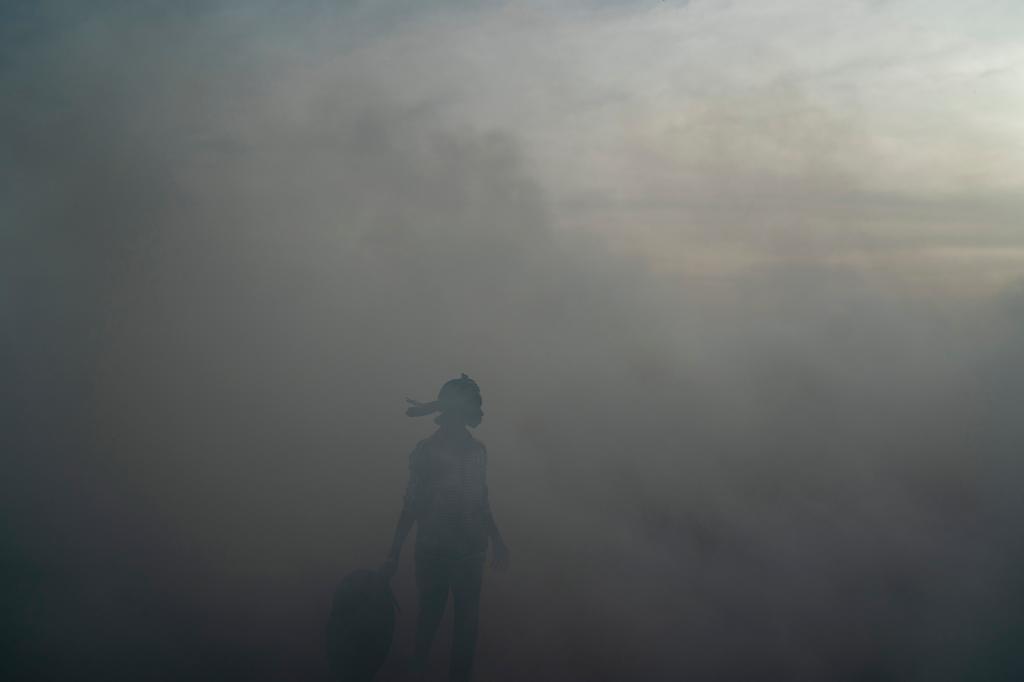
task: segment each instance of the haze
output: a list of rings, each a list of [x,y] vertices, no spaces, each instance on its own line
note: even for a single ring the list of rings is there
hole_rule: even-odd
[[[334,585],[345,572],[382,562],[400,505],[410,449],[432,426],[403,416],[405,396],[430,401],[443,381],[468,372],[482,387],[492,506],[514,556],[510,573],[485,576],[477,680],[1017,680],[1024,674],[1022,479],[1024,368],[1024,5],[1014,2],[827,1],[274,3],[266,2],[7,3],[0,11],[0,206],[5,435],[0,542],[5,679],[327,679],[322,637]],[[408,553],[395,583],[402,609],[395,655],[409,650],[415,596]]]

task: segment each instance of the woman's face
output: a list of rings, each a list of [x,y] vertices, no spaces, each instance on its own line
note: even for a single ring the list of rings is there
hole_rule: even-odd
[[[482,422],[483,416],[483,412],[477,404],[464,404],[451,411],[454,417],[460,422],[467,426],[472,428],[477,426]]]
[[[475,411],[471,412],[465,416],[465,420],[467,425],[471,427],[479,426],[483,419],[483,411],[477,408]]]
[[[439,399],[443,411],[452,418],[471,428],[479,425],[483,420],[482,401],[478,391],[452,391],[448,392],[443,389]]]

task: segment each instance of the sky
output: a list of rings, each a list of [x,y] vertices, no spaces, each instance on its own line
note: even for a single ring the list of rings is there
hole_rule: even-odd
[[[403,416],[405,397],[430,400],[444,381],[465,371],[482,385],[492,507],[513,555],[510,573],[485,575],[477,674],[482,680],[767,679],[900,680],[1020,679],[1024,600],[1019,406],[1024,395],[1024,46],[1024,8],[1008,2],[665,0],[658,2],[8,3],[0,8],[0,253],[5,473],[0,479],[0,603],[5,634],[0,665],[12,679],[328,679],[323,638],[333,588],[345,573],[382,562],[401,503],[410,452],[433,424]],[[412,638],[415,591],[409,550],[394,583],[401,609],[393,656],[379,679],[397,681]],[[446,666],[446,633],[432,661],[439,680]]]

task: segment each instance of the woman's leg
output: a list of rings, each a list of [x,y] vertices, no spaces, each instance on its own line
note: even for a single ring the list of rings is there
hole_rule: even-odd
[[[431,646],[435,636],[446,605],[450,583],[449,569],[446,562],[441,558],[432,556],[425,552],[416,554],[415,563],[415,570],[418,593],[418,609],[415,651],[413,659],[413,667],[421,671],[425,668]]]
[[[460,559],[453,568],[451,579],[451,587],[454,604],[454,620],[453,639],[450,666],[450,679],[454,682],[466,682],[471,679],[478,630],[480,597],[484,560],[482,555]]]

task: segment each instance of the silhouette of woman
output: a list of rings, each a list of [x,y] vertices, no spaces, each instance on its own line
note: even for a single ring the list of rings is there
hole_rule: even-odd
[[[442,385],[436,402],[424,403],[411,400],[406,414],[413,417],[440,412],[435,421],[440,427],[430,437],[418,443],[409,458],[409,478],[403,506],[383,572],[390,577],[396,571],[401,548],[414,523],[418,523],[415,551],[415,570],[419,606],[412,668],[421,674],[451,591],[454,604],[454,626],[449,677],[452,682],[466,682],[471,677],[478,627],[479,602],[485,554],[489,543],[493,546],[492,566],[503,571],[509,563],[509,552],[496,525],[490,508],[486,478],[486,450],[484,444],[470,435],[468,428],[479,426],[483,416],[480,389],[472,379],[464,374]]]

